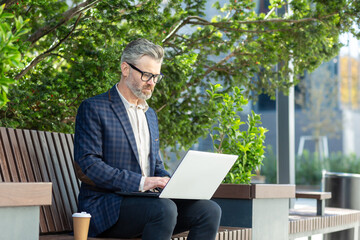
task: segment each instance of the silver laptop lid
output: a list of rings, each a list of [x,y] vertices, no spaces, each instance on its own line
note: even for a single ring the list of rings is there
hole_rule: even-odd
[[[233,155],[213,153],[189,150],[181,162],[168,183],[160,194],[159,198],[186,199],[210,199],[224,178],[235,162],[238,157],[237,155]]]

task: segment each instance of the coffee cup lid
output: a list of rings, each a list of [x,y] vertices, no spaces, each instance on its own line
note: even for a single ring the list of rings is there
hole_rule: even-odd
[[[90,214],[85,212],[80,212],[82,213],[75,213],[71,216],[74,217],[91,217],[91,215]]]

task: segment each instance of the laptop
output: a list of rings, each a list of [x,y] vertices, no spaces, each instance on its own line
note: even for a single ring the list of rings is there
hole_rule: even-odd
[[[198,151],[193,150],[189,150],[183,158],[167,184],[161,192],[116,192],[117,194],[125,196],[137,196],[152,197],[176,199],[210,199],[213,195],[222,181],[233,165],[238,157],[237,155],[222,154]]]

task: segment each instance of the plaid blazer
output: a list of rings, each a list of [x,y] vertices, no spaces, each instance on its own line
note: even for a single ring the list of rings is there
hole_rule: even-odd
[[[96,236],[115,224],[119,216],[122,197],[112,192],[115,191],[138,191],[141,178],[141,171],[138,159],[138,155],[136,143],[133,131],[124,105],[116,89],[116,85],[107,92],[97,96],[93,97],[82,102],[78,110],[76,121],[74,145],[74,154],[75,166],[78,176],[82,182],[78,199],[78,211],[86,211],[92,215],[89,232],[90,237]],[[146,113],[150,134],[151,141],[150,152],[150,176],[171,176],[165,169],[159,155],[159,139],[158,122],[156,114],[150,107]]]

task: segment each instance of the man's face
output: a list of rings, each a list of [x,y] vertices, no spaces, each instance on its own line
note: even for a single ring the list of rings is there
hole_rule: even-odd
[[[126,84],[128,87],[137,98],[141,99],[146,100],[150,98],[154,89],[155,85],[153,78],[146,82],[145,82],[141,80],[142,74],[138,71],[129,66],[130,70],[130,74],[126,81]],[[154,74],[160,74],[161,64],[161,62],[158,62],[152,58],[147,56],[142,56],[137,62],[137,63],[133,65],[140,70],[144,72],[146,72]]]

